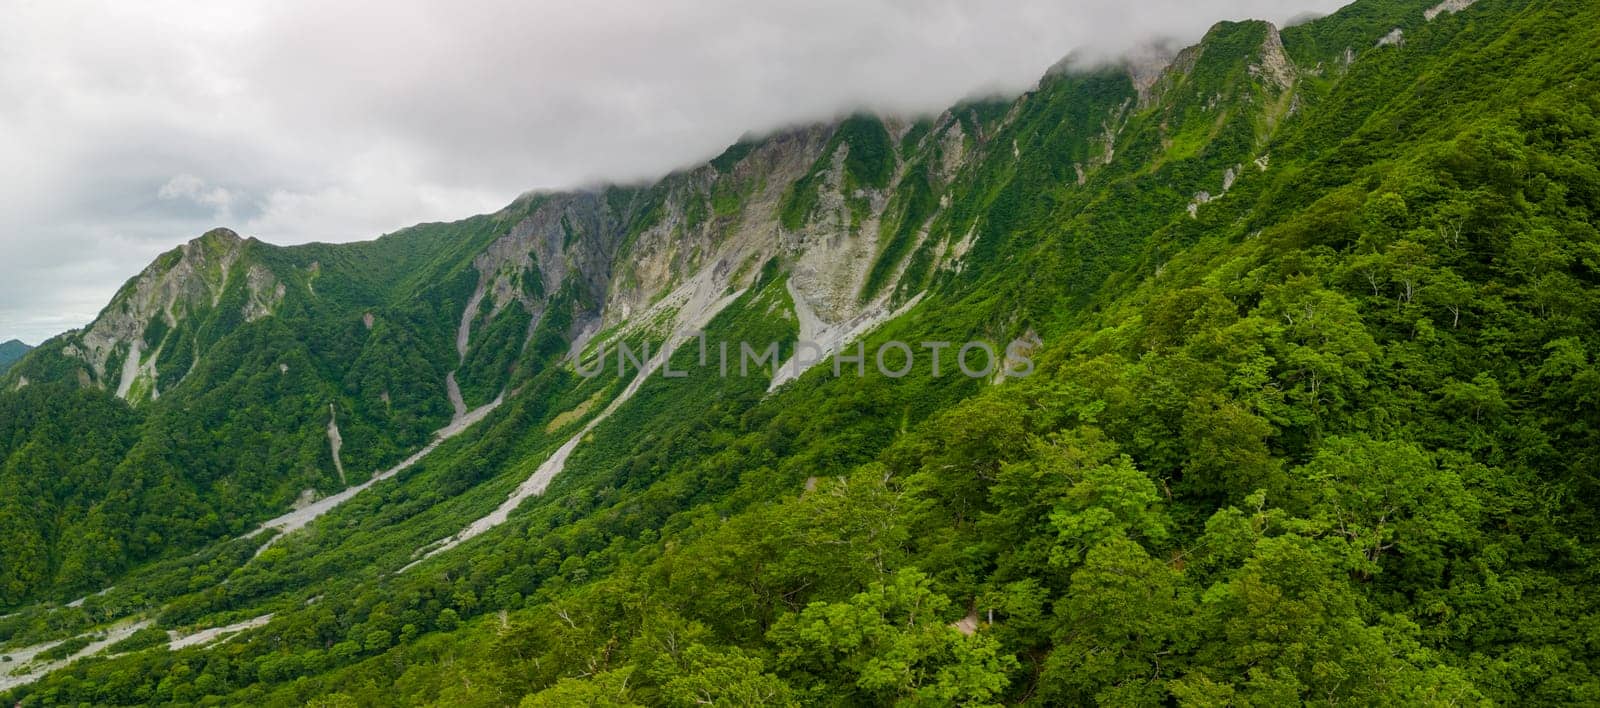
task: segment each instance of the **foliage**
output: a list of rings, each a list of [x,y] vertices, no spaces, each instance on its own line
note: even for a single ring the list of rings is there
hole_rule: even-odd
[[[1033,376],[996,383],[933,373],[924,361],[905,379],[833,377],[821,367],[770,393],[765,377],[654,379],[585,436],[562,474],[494,531],[414,566],[418,551],[492,509],[575,429],[580,403],[612,400],[622,382],[580,379],[549,363],[568,324],[540,324],[513,380],[522,388],[490,419],[253,560],[247,546],[210,550],[192,587],[159,562],[116,576],[119,588],[78,608],[29,608],[0,622],[7,640],[84,629],[157,606],[164,627],[216,626],[273,612],[269,627],[208,648],[137,652],[77,664],[4,698],[41,703],[599,705],[978,704],[1586,704],[1598,702],[1595,471],[1600,462],[1600,102],[1599,9],[1579,4],[1505,0],[1422,23],[1419,3],[1364,3],[1282,33],[1300,77],[1287,99],[1251,73],[1272,28],[1249,22],[1216,27],[1192,65],[1142,104],[1130,80],[1113,72],[1056,73],[1013,105],[960,107],[927,131],[960,127],[969,158],[955,174],[935,179],[926,137],[888,149],[886,250],[912,220],[928,237],[878,262],[971,245],[959,267],[931,273],[922,304],[866,337],[865,344],[1041,335]],[[50,384],[0,395],[7,484],[55,506],[3,510],[7,582],[18,599],[52,570],[47,519],[92,518],[149,428],[184,437],[223,429],[260,454],[300,450],[291,434],[258,444],[221,418],[185,428],[156,408],[129,410],[105,395]],[[776,261],[708,327],[710,339],[793,337],[784,266]],[[179,501],[99,525],[107,548],[215,501],[172,476],[154,478]],[[398,326],[384,366],[413,367],[440,381],[450,341],[404,340]],[[384,311],[397,322],[445,322],[471,283],[452,281],[420,302]],[[228,352],[295,350],[264,324]],[[221,370],[202,374],[232,395],[257,390]],[[1406,46],[1373,46],[1404,10]],[[817,169],[786,186],[785,219],[805,193]],[[850,179],[867,186],[877,160],[863,149]],[[1226,195],[1185,208],[1239,165]],[[874,144],[865,122],[839,141]],[[1109,124],[1117,156],[1096,163]],[[117,554],[73,559],[84,574]]]

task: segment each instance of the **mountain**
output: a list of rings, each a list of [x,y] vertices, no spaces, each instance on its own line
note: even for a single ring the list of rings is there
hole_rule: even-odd
[[[14,363],[25,355],[25,354],[33,348],[18,340],[11,340],[0,344],[0,373],[2,373]]]
[[[0,653],[0,702],[70,703],[597,705],[866,704],[1590,703],[1600,699],[1595,596],[1600,327],[1600,7],[1538,0],[1360,2],[1295,27],[1224,21],[1183,51],[1103,66],[1067,59],[1016,99],[966,103],[929,118],[861,114],[742,141],[708,162],[642,185],[525,195],[495,214],[409,228],[366,243],[277,247],[218,228],[170,252],[126,284],[91,325],[43,343],[0,377]]]

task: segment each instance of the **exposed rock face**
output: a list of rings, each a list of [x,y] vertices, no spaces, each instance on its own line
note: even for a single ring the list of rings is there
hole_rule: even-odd
[[[941,157],[939,165],[939,178],[947,183],[954,179],[959,169],[968,157],[968,138],[961,124],[947,113],[936,126],[939,137],[939,153]]]
[[[850,228],[850,215],[843,192],[843,163],[848,150],[840,150],[833,155],[831,165],[824,177],[817,218],[799,231],[785,235],[782,244],[786,251],[797,256],[791,276],[792,294],[805,300],[808,306],[826,321],[838,321],[851,315],[857,300],[857,295],[876,252],[878,226],[888,195],[880,193],[868,194],[870,213],[858,230]]]
[[[734,288],[747,286],[759,273],[760,265],[779,252],[787,238],[780,225],[779,209],[787,188],[806,174],[825,147],[831,131],[825,126],[813,126],[774,135],[723,174],[708,166],[669,178],[664,217],[636,236],[626,259],[620,260],[612,294],[604,309],[602,326],[613,326],[640,312],[702,270],[710,269],[729,279]],[[691,212],[717,190],[744,195],[737,212],[696,222]],[[837,178],[831,172],[824,182],[831,185],[822,189],[819,212],[827,211],[836,199],[828,193],[837,188]],[[804,235],[797,236],[812,243],[790,242],[796,249],[818,244]]]
[[[1135,74],[1133,78],[1140,97],[1138,108],[1142,110],[1156,105],[1164,94],[1188,77],[1200,60],[1203,49],[1201,45],[1193,45],[1182,50],[1160,70],[1141,75]]]
[[[209,314],[219,307],[230,288],[240,288],[240,297],[234,301],[239,321],[252,322],[273,315],[286,295],[285,285],[266,265],[250,260],[249,251],[256,243],[226,229],[215,229],[159,257],[154,263],[122,287],[98,318],[84,330],[68,333],[58,341],[60,354],[84,364],[78,373],[79,384],[113,389],[117,395],[135,402],[157,399],[163,386],[157,364],[177,346],[171,333],[180,326]]]
[[[609,260],[621,235],[620,219],[595,192],[553,195],[539,208],[475,258],[472,266],[479,272],[479,283],[463,311],[456,339],[457,353],[464,359],[470,349],[473,323],[485,315],[492,320],[513,304],[532,314],[536,325],[551,294],[559,290],[572,272],[588,295],[601,288],[609,276]]]
[[[269,316],[284,299],[284,285],[263,265],[242,263],[249,242],[228,229],[216,229],[167,253],[123,287],[97,320],[65,345],[62,352],[87,364],[91,383],[105,388],[114,385],[119,396],[139,400],[158,397],[156,365],[165,345],[160,336],[182,322],[217,306],[233,278],[243,270],[244,305],[240,314],[246,322]],[[113,366],[114,355],[122,360]]]
[[[1388,46],[1403,46],[1405,42],[1403,30],[1399,28],[1395,28],[1383,37],[1378,40],[1377,46],[1381,47]]]
[[[1224,170],[1221,180],[1221,192],[1213,196],[1209,191],[1200,191],[1192,199],[1187,208],[1190,218],[1198,218],[1199,207],[1226,196],[1244,172],[1243,164],[1237,164]],[[1263,172],[1266,168],[1266,155],[1254,161]]]
[[[1249,67],[1250,73],[1258,79],[1280,91],[1289,89],[1294,83],[1296,76],[1295,68],[1286,51],[1278,27],[1269,25],[1266,39],[1259,52],[1257,61]]]
[[[790,322],[816,351],[780,364],[768,391],[784,386],[816,362],[923,303],[923,289],[949,274],[975,272],[1014,255],[1012,233],[1028,238],[1044,219],[1003,219],[1063,174],[1081,184],[1120,179],[1150,152],[1158,159],[1195,159],[1192,151],[1229,126],[1228,152],[1181,176],[1189,217],[1248,178],[1245,163],[1266,170],[1271,132],[1293,110],[1298,76],[1275,26],[1256,22],[1218,25],[1230,42],[1192,47],[1167,60],[1164,53],[1092,76],[1058,77],[1010,103],[983,102],[920,121],[856,117],[840,123],[800,127],[732,148],[721,158],[646,185],[526,195],[502,212],[471,220],[472,228],[426,230],[407,240],[281,253],[222,229],[177,248],[130,282],[94,324],[57,342],[64,352],[86,365],[51,369],[139,403],[168,392],[169,406],[200,386],[176,389],[190,363],[208,356],[205,378],[228,365],[223,356],[202,350],[236,327],[266,320],[255,332],[295,348],[328,326],[342,342],[331,355],[312,346],[252,362],[310,412],[299,417],[316,454],[329,454],[342,491],[306,497],[266,527],[291,532],[373,485],[406,469],[451,437],[477,423],[535,381],[527,368],[552,362],[547,344],[583,346],[636,336],[670,347],[710,321],[759,281],[781,283],[761,303],[772,320]],[[495,508],[429,548],[431,555],[504,523],[523,500],[542,493],[593,429],[628,401],[666,357],[657,347],[633,381],[603,390],[570,419],[570,437]],[[449,410],[449,422],[414,456],[349,487],[343,455],[355,465],[388,420],[440,418]],[[994,384],[1040,343],[1032,332],[1005,350]],[[373,272],[374,254],[398,265]],[[1181,215],[1185,201],[1175,196],[1164,206]],[[526,356],[537,334],[538,356]]]
[[[243,315],[248,323],[270,316],[286,295],[286,287],[274,277],[271,272],[261,265],[252,265],[247,272],[248,301],[243,309]]]
[[[472,324],[512,306],[523,308],[537,324],[561,288],[574,288],[582,294],[569,337],[582,343],[596,333],[661,322],[660,313],[644,321],[640,318],[689,282],[706,276],[728,291],[749,287],[769,260],[777,258],[787,265],[792,296],[827,326],[853,321],[866,312],[883,310],[884,301],[865,302],[862,291],[880,249],[880,227],[896,181],[906,171],[907,157],[897,158],[893,177],[885,187],[852,185],[845,172],[851,146],[831,140],[838,126],[814,125],[782,132],[764,140],[724,172],[710,165],[673,175],[625,205],[593,192],[550,196],[535,212],[489,246],[473,263],[481,279],[462,316],[456,349],[465,358],[473,343]],[[960,122],[948,113],[939,117],[914,149],[934,153],[932,179],[942,183],[956,178],[976,148]],[[780,214],[790,189],[809,174],[817,189],[815,206],[798,228],[785,228]],[[718,214],[715,195],[737,195],[737,209]],[[886,131],[904,138],[910,126],[885,120]],[[902,269],[896,269],[883,291],[892,293]]]
[[[1146,43],[1129,52],[1123,59],[1131,80],[1140,97],[1140,105],[1145,105],[1153,98],[1151,91],[1173,63],[1178,52],[1169,45],[1160,43]]]
[[[1444,0],[1443,2],[1423,12],[1426,20],[1431,21],[1443,14],[1459,12],[1474,4],[1477,0]]]
[[[577,347],[648,330],[654,342],[704,315],[710,304],[753,285],[770,263],[785,277],[795,311],[781,314],[800,323],[801,334],[831,347],[900,312],[932,277],[961,271],[981,232],[975,222],[943,223],[955,186],[976,177],[975,166],[995,155],[1024,160],[1028,146],[1014,139],[996,139],[1035,101],[1060,99],[1042,87],[1013,101],[1002,116],[990,110],[980,119],[958,107],[926,121],[866,118],[868,137],[845,130],[850,121],[793,128],[740,146],[724,158],[670,175],[649,186],[524,195],[469,261],[477,280],[453,320],[454,362],[445,362],[446,390],[457,418],[489,397],[509,376],[501,350],[483,348],[491,332],[494,347],[515,346],[503,315],[525,324],[524,349],[546,321],[562,324],[556,335]],[[170,335],[185,322],[223,307],[239,309],[220,319],[231,325],[268,319],[281,309],[292,283],[296,302],[323,276],[323,262],[308,259],[287,270],[280,259],[260,257],[262,245],[220,228],[167,254],[126,286],[93,326],[64,338],[62,352],[87,364],[81,378],[136,402],[151,399],[173,386],[204,352],[194,343]],[[1164,146],[1192,110],[1227,113],[1233,105],[1256,105],[1266,118],[1256,137],[1259,151],[1278,122],[1293,114],[1297,74],[1277,28],[1265,22],[1222,23],[1213,29],[1255,48],[1243,56],[1198,45],[1176,52],[1166,45],[1148,45],[1122,63],[1133,89],[1081,119],[1082,145],[1068,164],[1080,185],[1114,162],[1130,121],[1148,108],[1158,110]],[[1246,155],[1216,183],[1200,185],[1188,212],[1228,192],[1250,161],[1265,170],[1266,156]],[[925,182],[928,195],[910,217],[902,187]],[[374,302],[354,310],[365,330],[375,329]],[[919,282],[905,284],[915,253]],[[1246,68],[1250,80],[1217,79],[1237,76]],[[791,208],[803,190],[804,208]]]
[[[221,294],[221,288],[238,259],[240,238],[233,231],[219,229],[179,247],[177,251],[164,256],[129,283],[82,336],[78,353],[90,366],[96,381],[105,383],[108,359],[118,345],[132,346],[132,342],[140,340],[151,321],[159,316],[168,326],[175,325],[183,307],[193,301],[204,301],[214,305]]]
[[[334,404],[330,403],[329,408],[330,417],[327,430],[333,462],[341,484],[347,484],[346,476],[341,455],[343,442],[341,433],[337,424],[337,414]]]

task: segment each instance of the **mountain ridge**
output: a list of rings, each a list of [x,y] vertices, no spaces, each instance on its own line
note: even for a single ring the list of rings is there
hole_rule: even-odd
[[[64,338],[0,379],[0,498],[38,500],[0,509],[0,639],[11,652],[146,619],[168,634],[66,666],[1,674],[39,681],[5,696],[25,701],[464,704],[927,703],[1581,703],[1598,695],[1587,583],[1598,522],[1587,504],[1600,442],[1594,411],[1600,188],[1593,9],[1537,0],[1493,0],[1439,12],[1429,3],[1360,2],[1308,24],[1221,23],[1156,77],[1122,67],[1048,72],[1033,92],[913,121],[862,115],[735,145],[710,162],[646,185],[525,195],[497,214],[410,228],[370,243],[279,248],[243,243],[227,270],[184,266],[200,284],[144,289],[191,296],[174,310],[136,287],[106,311],[131,337],[94,351],[156,369],[147,396],[136,372],[124,403]],[[923,359],[904,378],[836,376],[827,366],[738,377],[649,375],[665,366],[695,372],[695,347],[647,356],[642,369],[586,379],[573,366],[609,346],[684,343],[693,328],[715,341],[783,341],[821,332],[833,347],[931,341],[1026,341],[1038,371],[1027,378],[936,377]],[[278,536],[270,519],[305,499],[318,516]]]
[[[197,371],[207,373],[204,397],[179,400],[157,417],[199,404],[230,406],[242,388],[261,387],[260,374],[207,355],[214,346],[259,357],[280,347],[265,338],[301,340],[258,371],[284,376],[311,375],[297,385],[322,391],[291,415],[303,448],[331,448],[333,421],[341,418],[341,445],[361,466],[382,470],[427,441],[432,431],[520,386],[572,351],[590,354],[615,342],[672,334],[716,316],[727,294],[750,288],[778,260],[796,333],[818,338],[823,357],[903,311],[899,308],[939,284],[983,278],[980,267],[1014,244],[1011,224],[1059,207],[1049,201],[1010,203],[1040,180],[1086,188],[1114,166],[1119,148],[1154,155],[1155,162],[1192,160],[1204,149],[1227,153],[1215,175],[1176,175],[1191,186],[1168,201],[1196,218],[1202,205],[1225,196],[1248,163],[1259,163],[1279,119],[1293,110],[1293,81],[1278,28],[1264,21],[1218,22],[1198,44],[1173,54],[1144,89],[1136,61],[1073,72],[1048,71],[1035,89],[1012,100],[964,104],[918,122],[865,115],[781,130],[648,184],[524,194],[499,211],[460,222],[417,225],[366,243],[273,246],[219,227],[165,254],[121,289],[95,323],[47,342],[0,380],[0,389],[61,381],[103,389],[138,406],[155,401]],[[345,462],[323,451],[269,467],[278,508],[361,482],[339,472]],[[1046,148],[1024,157],[1016,134],[1047,135]],[[1144,179],[1134,163],[1112,179]],[[418,292],[431,304],[421,313],[408,303]],[[242,425],[260,415],[218,412]],[[791,361],[772,386],[800,374]],[[312,337],[287,321],[317,323]],[[422,380],[396,379],[396,371],[423,372]],[[339,348],[317,343],[331,334],[343,339]],[[951,201],[960,192],[981,194],[977,200]],[[1011,337],[1038,329],[1024,320]],[[1140,106],[1148,116],[1129,125]]]
[[[33,348],[17,339],[0,342],[0,373],[2,373]]]

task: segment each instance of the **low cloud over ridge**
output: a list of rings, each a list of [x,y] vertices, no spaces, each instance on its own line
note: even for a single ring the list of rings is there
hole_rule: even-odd
[[[822,0],[810,3],[661,0],[607,0],[581,4],[495,0],[463,8],[444,3],[256,1],[232,4],[20,3],[0,28],[0,156],[10,168],[0,179],[0,338],[34,342],[89,321],[118,287],[157,254],[218,224],[277,243],[361,240],[419,221],[454,219],[495,209],[527,189],[648,178],[707,157],[746,132],[823,119],[860,106],[887,113],[928,113],[979,93],[1020,93],[1068,51],[1104,58],[1156,36],[1192,42],[1217,20],[1256,17],[1277,21],[1338,8],[1340,0],[1232,0],[1223,2],[1095,0]]]

